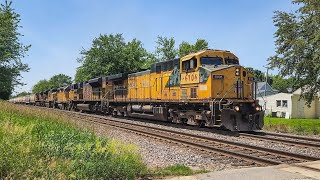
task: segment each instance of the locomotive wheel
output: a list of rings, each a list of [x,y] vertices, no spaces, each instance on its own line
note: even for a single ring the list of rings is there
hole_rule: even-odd
[[[200,128],[205,127],[205,123],[206,125],[205,121],[201,120],[202,121],[198,121],[198,125]]]
[[[182,124],[183,122],[182,121],[177,114],[174,114],[172,118],[172,122],[176,124]]]
[[[193,115],[189,115],[187,120],[187,124],[192,125],[194,125],[199,126],[199,122],[196,120],[195,119]]]

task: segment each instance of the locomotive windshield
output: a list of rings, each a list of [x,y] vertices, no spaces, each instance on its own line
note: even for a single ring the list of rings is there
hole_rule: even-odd
[[[223,64],[223,59],[220,57],[201,57],[200,60],[201,65],[219,65]]]
[[[227,65],[239,64],[239,61],[236,59],[225,58],[225,61]]]

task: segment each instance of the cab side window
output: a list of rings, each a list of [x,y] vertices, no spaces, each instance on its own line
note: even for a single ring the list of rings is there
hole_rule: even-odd
[[[183,71],[188,71],[189,67],[189,61],[183,61],[182,63]]]
[[[194,69],[197,68],[197,60],[195,59],[191,59],[190,62],[190,69]]]
[[[186,61],[183,61],[182,64],[183,71],[191,71],[197,68],[197,59],[194,58]]]
[[[156,73],[161,73],[161,65],[156,65]]]

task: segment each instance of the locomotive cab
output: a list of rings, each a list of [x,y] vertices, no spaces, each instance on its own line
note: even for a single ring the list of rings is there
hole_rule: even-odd
[[[197,101],[204,102],[209,101],[209,105],[210,111],[204,111],[200,114],[196,112],[190,112],[186,117],[191,117],[192,121],[205,122],[206,126],[222,126],[233,131],[249,131],[262,129],[264,113],[255,98],[255,83],[253,74],[243,67],[239,65],[239,59],[232,53],[228,51],[214,50],[206,50],[191,54],[181,58],[181,64],[180,68],[181,78],[181,90],[185,92],[186,96],[181,96],[183,101]]]
[[[203,54],[201,56],[197,57],[198,56],[189,57],[187,56],[181,59],[182,66],[181,67],[181,71],[184,72],[190,72],[198,70],[198,67],[207,67],[214,66],[214,67],[226,65],[239,65],[239,61],[237,57],[228,51],[221,51],[221,53],[215,54],[208,53],[211,51],[207,51],[207,53]]]

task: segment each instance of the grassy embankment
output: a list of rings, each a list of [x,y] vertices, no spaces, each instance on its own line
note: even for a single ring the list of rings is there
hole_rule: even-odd
[[[0,101],[0,179],[6,178],[11,179],[32,179],[36,178],[53,179],[133,179],[143,176],[189,175],[204,171],[193,172],[190,168],[183,165],[176,165],[161,169],[149,170],[142,161],[135,145],[125,144],[109,139],[96,136],[93,132],[84,129],[80,129],[67,122],[66,118],[59,114],[41,110],[37,110],[26,107],[10,104],[6,102]]]
[[[264,129],[270,131],[288,133],[290,133],[302,135],[320,135],[320,119],[289,119],[279,118],[265,117],[265,124]]]

